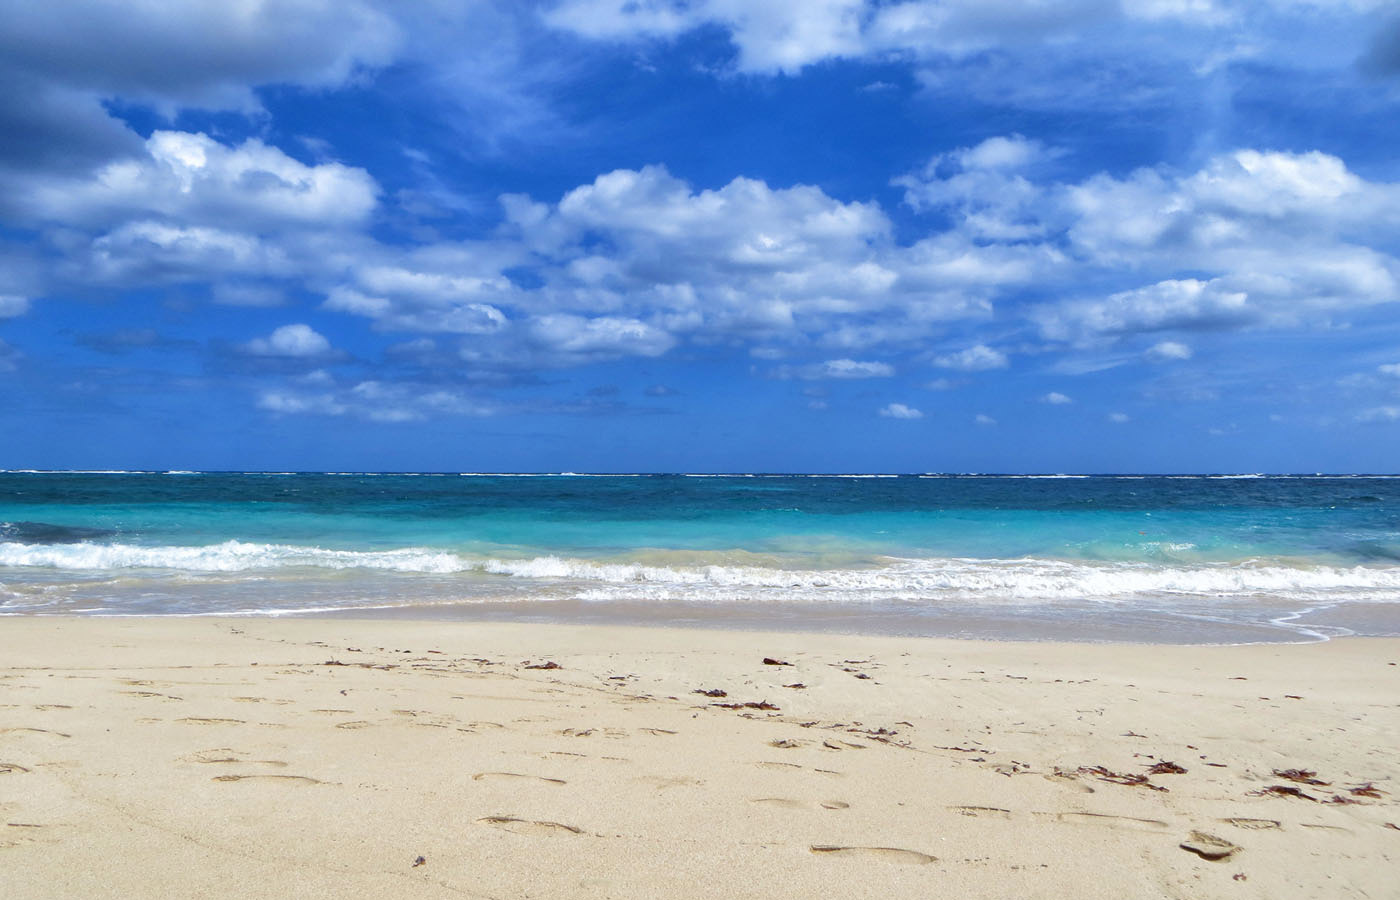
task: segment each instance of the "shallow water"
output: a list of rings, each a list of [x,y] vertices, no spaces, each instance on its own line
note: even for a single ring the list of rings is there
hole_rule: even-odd
[[[41,473],[0,473],[0,613],[142,615],[339,613],[659,622],[1020,638],[1217,642],[1313,640],[1337,634],[1400,634],[1400,479],[1381,476],[897,476],[508,476],[443,474]]]

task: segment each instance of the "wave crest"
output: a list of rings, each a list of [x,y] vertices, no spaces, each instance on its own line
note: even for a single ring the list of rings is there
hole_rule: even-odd
[[[374,570],[412,575],[472,574],[524,580],[555,588],[571,586],[580,599],[726,600],[743,599],[858,601],[867,600],[1000,600],[1046,602],[1069,600],[1112,602],[1144,597],[1210,597],[1226,599],[1265,595],[1306,599],[1400,601],[1400,567],[1297,565],[1280,560],[1251,560],[1233,563],[1093,562],[1044,559],[889,558],[877,565],[839,568],[794,568],[754,565],[688,564],[662,565],[549,556],[518,559],[478,558],[428,547],[370,551],[231,541],[205,546],[145,546],[85,541],[64,544],[0,543],[0,567],[48,568],[77,574],[124,570],[187,573],[251,573],[270,570]]]

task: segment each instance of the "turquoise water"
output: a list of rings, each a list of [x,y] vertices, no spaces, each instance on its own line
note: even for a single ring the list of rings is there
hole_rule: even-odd
[[[175,473],[0,473],[0,613],[145,615],[342,613],[759,624],[957,635],[1189,641],[1296,640],[1351,633],[1400,634],[1400,479],[1386,477],[642,476],[552,476]]]

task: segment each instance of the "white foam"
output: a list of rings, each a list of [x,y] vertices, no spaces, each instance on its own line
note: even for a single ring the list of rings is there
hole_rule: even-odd
[[[85,574],[118,570],[146,570],[161,573],[247,573],[247,578],[267,570],[367,570],[436,576],[474,573],[549,585],[613,587],[628,595],[706,600],[746,594],[846,601],[864,599],[1066,601],[1119,602],[1133,599],[1182,597],[1232,599],[1268,597],[1334,601],[1400,602],[1400,567],[1292,565],[1279,560],[1255,560],[1233,563],[1096,562],[1043,559],[890,558],[868,567],[810,569],[755,565],[663,565],[550,556],[517,559],[479,558],[431,547],[379,551],[340,550],[306,546],[229,541],[207,546],[147,546],[85,542],[66,544],[0,543],[0,567],[43,568]]]

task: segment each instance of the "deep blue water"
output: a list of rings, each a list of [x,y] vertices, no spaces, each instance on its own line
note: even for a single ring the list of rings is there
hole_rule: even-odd
[[[752,623],[767,618],[784,625],[959,634],[1184,640],[1296,639],[1348,633],[1400,634],[1400,479],[1387,477],[647,476],[548,476],[172,473],[0,473],[0,612],[138,614],[262,613],[389,609],[435,615],[506,615]]]

